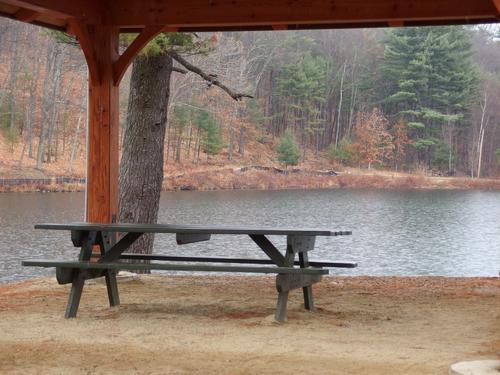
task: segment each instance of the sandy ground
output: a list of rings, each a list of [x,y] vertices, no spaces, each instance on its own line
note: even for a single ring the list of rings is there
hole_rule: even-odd
[[[273,277],[144,276],[138,280],[120,283],[122,305],[111,309],[107,305],[105,286],[101,283],[94,283],[85,287],[78,319],[64,320],[63,315],[69,286],[59,286],[52,277],[19,283],[0,285],[0,374],[278,374],[282,373],[347,374],[420,374],[447,374],[450,364],[462,360],[496,358],[499,347],[500,319],[500,280],[496,278],[416,278],[330,277],[314,287],[318,313],[309,313],[303,310],[300,291],[291,292],[287,323],[279,324],[272,322],[276,297]]]

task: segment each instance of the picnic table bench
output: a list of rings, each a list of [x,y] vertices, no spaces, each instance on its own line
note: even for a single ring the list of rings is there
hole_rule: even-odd
[[[303,288],[304,306],[307,310],[314,311],[312,285],[320,281],[322,276],[329,273],[327,268],[334,267],[355,268],[357,263],[347,262],[309,261],[308,252],[314,249],[316,236],[331,236],[350,235],[351,231],[335,231],[316,229],[260,228],[229,226],[142,224],[110,224],[70,223],[68,224],[43,224],[35,225],[36,229],[71,231],[71,239],[74,246],[81,248],[78,259],[74,261],[62,260],[23,260],[22,266],[56,267],[56,277],[59,284],[72,284],[65,314],[65,318],[76,317],[85,281],[100,277],[105,277],[109,302],[111,306],[119,305],[120,301],[118,292],[116,276],[118,270],[158,270],[276,274],[276,287],[279,294],[275,316],[276,321],[284,321],[289,291],[295,289]],[[176,243],[180,245],[210,240],[211,235],[248,235],[268,257],[268,259],[254,259],[207,257],[193,257],[152,254],[134,254],[125,252],[143,233],[168,233],[176,235]],[[268,238],[271,235],[287,236],[287,244],[284,256]],[[179,262],[202,263],[200,264],[179,264]],[[96,253],[92,251],[97,245],[100,251]]]

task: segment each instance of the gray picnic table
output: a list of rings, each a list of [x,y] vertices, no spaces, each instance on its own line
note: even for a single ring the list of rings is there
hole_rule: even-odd
[[[70,223],[66,224],[43,224],[35,225],[35,229],[70,231],[73,245],[81,248],[78,259],[74,261],[64,260],[23,260],[22,266],[56,267],[56,277],[59,284],[72,284],[65,314],[65,318],[76,317],[85,281],[100,277],[105,277],[110,306],[120,305],[116,276],[118,270],[158,270],[276,274],[276,287],[279,294],[275,316],[276,321],[284,321],[289,291],[302,288],[305,308],[310,311],[315,311],[311,285],[320,281],[322,276],[329,273],[328,269],[333,267],[354,268],[358,264],[351,262],[309,261],[308,252],[314,250],[316,236],[333,236],[350,235],[351,231],[334,231],[318,229],[261,228],[241,226],[174,225],[156,224],[131,224],[117,223],[111,224]],[[175,256],[154,254],[134,254],[125,252],[143,233],[159,233],[176,234],[176,244],[180,245],[209,240],[212,235],[248,235],[269,258],[251,259],[236,258]],[[283,255],[267,236],[287,236],[287,245]],[[92,252],[95,246],[99,247],[100,253]],[[181,264],[177,262],[190,262]]]

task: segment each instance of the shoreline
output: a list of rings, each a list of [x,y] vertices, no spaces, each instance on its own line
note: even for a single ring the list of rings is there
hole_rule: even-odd
[[[379,174],[352,174],[342,173],[336,176],[306,175],[277,175],[269,172],[253,171],[242,173],[224,171],[224,172],[213,171],[189,173],[178,176],[167,175],[164,180],[162,191],[209,191],[242,190],[272,191],[306,189],[367,189],[390,190],[450,190],[455,191],[478,190],[500,190],[500,179],[474,179],[467,177],[431,177],[415,174]],[[84,192],[85,184],[54,184],[45,185],[36,184],[32,185],[23,184],[19,185],[0,185],[0,193],[19,192]]]

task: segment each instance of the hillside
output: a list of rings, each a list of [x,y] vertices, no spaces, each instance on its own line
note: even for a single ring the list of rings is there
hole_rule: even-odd
[[[496,186],[500,170],[500,112],[495,104],[500,98],[500,43],[493,30],[484,25],[472,28],[458,26],[385,30],[335,30],[268,33],[203,33],[194,37],[191,48],[208,48],[183,54],[190,63],[233,90],[253,97],[237,103],[219,88],[196,75],[178,69],[171,75],[164,149],[165,189],[215,189],[327,187],[343,187],[484,188]],[[82,52],[67,37],[33,26],[0,19],[0,79],[0,179],[84,177],[87,71]],[[273,168],[284,168],[276,149],[287,133],[291,136],[299,161],[296,172],[286,174]],[[120,128],[126,127],[130,79],[130,69],[120,86]],[[1,190],[28,190],[34,188],[9,185]],[[341,176],[326,176],[324,171],[337,171]],[[44,189],[47,182],[39,180],[36,189]],[[490,180],[470,179],[464,176],[486,177]],[[414,56],[427,56],[422,62]]]
[[[175,190],[272,189],[309,188],[367,188],[390,189],[500,189],[500,179],[473,179],[466,177],[449,177],[427,176],[423,173],[405,173],[372,169],[346,168],[332,164],[325,153],[315,155],[311,152],[304,163],[292,168],[285,174],[276,159],[275,142],[271,142],[265,145],[255,141],[247,144],[244,157],[236,153],[232,161],[227,161],[227,152],[210,158],[202,157],[199,162],[165,163],[164,170],[164,190]],[[84,178],[85,168],[83,154],[75,160],[73,170],[69,169],[69,156],[65,154],[52,163],[44,165],[44,170],[36,170],[36,161],[25,156],[20,164],[21,147],[12,148],[6,144],[4,137],[0,136],[0,191],[83,191],[83,184],[58,184],[53,181],[44,184],[40,183],[11,185],[2,185],[2,179],[44,179],[58,177]],[[329,175],[333,169],[339,175]]]

